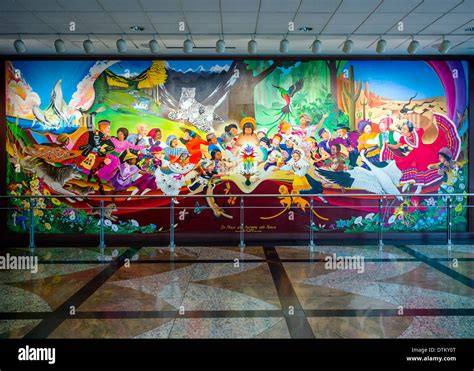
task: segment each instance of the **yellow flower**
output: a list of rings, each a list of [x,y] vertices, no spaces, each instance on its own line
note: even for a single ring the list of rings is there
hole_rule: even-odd
[[[48,191],[50,190],[44,189],[43,193],[45,196],[49,196],[52,194]]]
[[[455,211],[459,213],[463,210],[463,207],[461,203],[458,203],[455,208]]]
[[[52,198],[51,201],[53,204],[58,206],[62,204],[61,203],[57,198]]]
[[[45,229],[50,230],[51,230],[51,226],[50,223],[45,223],[44,225]]]
[[[34,209],[34,216],[37,216],[42,217],[44,215],[43,211],[38,209]]]

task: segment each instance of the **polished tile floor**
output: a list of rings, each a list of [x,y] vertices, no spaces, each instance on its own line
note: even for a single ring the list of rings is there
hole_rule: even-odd
[[[453,245],[450,251],[443,245],[407,245],[385,246],[381,249],[376,246],[317,246],[312,253],[307,247],[277,246],[270,245],[244,248],[216,247],[177,247],[172,254],[168,248],[149,247],[135,248],[106,248],[103,255],[94,248],[37,248],[34,252],[39,259],[38,273],[21,270],[0,270],[0,338],[474,338],[474,246]],[[363,257],[363,270],[345,266],[328,267],[326,263],[328,257]],[[28,249],[0,250],[0,257],[7,254],[22,256],[30,254]]]

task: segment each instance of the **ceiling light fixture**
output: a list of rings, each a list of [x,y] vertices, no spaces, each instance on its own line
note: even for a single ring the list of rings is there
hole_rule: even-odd
[[[344,41],[343,47],[342,49],[344,53],[348,54],[352,52],[353,46],[353,42],[348,36],[345,42]]]
[[[56,53],[64,53],[66,51],[66,47],[64,42],[59,36],[59,38],[55,40],[54,45]]]
[[[441,54],[445,54],[449,51],[451,47],[451,43],[449,40],[445,40],[444,36],[443,35],[443,40],[440,44],[438,48],[438,50]]]
[[[149,43],[149,48],[151,52],[151,53],[155,54],[159,52],[160,48],[158,43],[156,39],[156,35],[154,35],[154,37]]]
[[[194,45],[193,41],[188,37],[184,42],[183,45],[183,49],[184,53],[188,54],[192,53],[192,52]]]
[[[257,53],[257,49],[258,45],[256,40],[254,39],[253,39],[249,41],[248,44],[247,50],[249,54],[255,54]]]
[[[380,54],[385,52],[387,43],[381,36],[377,43],[376,48],[376,52]]]
[[[225,43],[225,42],[222,37],[221,39],[220,39],[216,42],[216,46],[215,48],[216,52],[220,54],[224,53],[226,48]]]
[[[83,41],[83,47],[84,51],[88,54],[90,54],[94,53],[95,50],[93,42],[90,40],[90,36],[88,34],[88,39]]]
[[[22,40],[20,34],[19,39],[18,39],[14,41],[14,47],[17,53],[20,54],[25,53],[27,49],[25,44]]]
[[[412,40],[408,46],[407,51],[410,54],[415,54],[417,51],[419,47],[419,42],[417,40],[416,41],[412,35]]]
[[[289,41],[285,38],[280,41],[280,44],[279,49],[280,53],[288,53],[289,49]]]
[[[321,53],[322,47],[322,43],[319,39],[315,38],[317,39],[312,43],[311,48],[311,50],[313,54],[317,54]]]
[[[117,40],[116,44],[117,50],[120,53],[126,53],[127,51],[127,44],[123,34],[121,38]]]

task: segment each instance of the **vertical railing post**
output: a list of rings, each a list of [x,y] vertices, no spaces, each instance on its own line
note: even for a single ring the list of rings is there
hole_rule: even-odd
[[[447,244],[448,250],[451,249],[452,242],[451,238],[452,230],[451,209],[452,209],[451,197],[448,197],[447,200]]]
[[[383,243],[383,235],[382,237],[383,229],[383,200],[381,196],[379,199],[378,214],[379,214],[378,233],[378,244],[379,248],[382,248],[384,244]]]
[[[315,246],[314,241],[314,228],[313,211],[314,203],[313,198],[310,198],[310,212],[309,235],[309,242],[308,247],[309,245],[310,252],[313,251]]]
[[[34,215],[34,211],[35,205],[36,203],[34,198],[30,198],[29,203],[30,212],[29,215],[30,219],[29,238],[29,247],[32,251],[33,252],[35,248],[35,235],[34,237],[35,230]]]
[[[245,224],[244,219],[244,200],[243,195],[240,200],[240,241],[239,246],[242,250],[245,246],[244,237],[244,228]]]
[[[174,226],[174,215],[175,199],[173,198],[171,198],[170,207],[170,241],[169,245],[171,252],[174,252],[175,246]]]
[[[104,229],[105,227],[104,206],[104,200],[100,200],[100,219],[99,240],[99,244],[101,260],[102,261],[104,260],[105,240],[105,233]]]

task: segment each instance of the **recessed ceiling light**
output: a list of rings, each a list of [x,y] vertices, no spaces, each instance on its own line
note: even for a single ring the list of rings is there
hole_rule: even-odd
[[[141,26],[133,25],[135,26],[131,26],[130,29],[132,31],[137,32],[141,32],[145,30],[146,29],[142,26]]]
[[[309,32],[313,30],[313,28],[311,27],[305,26],[303,26],[298,29],[298,30],[302,32]]]

